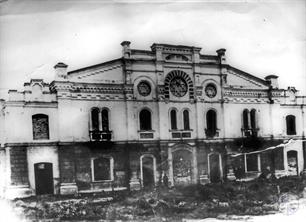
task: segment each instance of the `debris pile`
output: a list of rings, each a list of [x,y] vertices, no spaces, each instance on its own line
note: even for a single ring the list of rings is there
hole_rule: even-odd
[[[50,219],[55,220],[95,220],[99,219],[112,220],[155,221],[176,221],[182,218],[201,219],[212,217],[222,219],[228,219],[234,216],[270,214],[281,211],[286,207],[286,201],[303,197],[303,192],[306,185],[306,180],[298,177],[283,178],[270,180],[264,180],[260,179],[247,182],[230,181],[232,182],[198,185],[191,185],[169,189],[164,187],[151,190],[144,190],[136,192],[126,192],[117,193],[112,197],[99,195],[70,197],[56,196],[34,197],[16,200],[13,203],[15,207],[15,211],[33,220],[41,219],[46,220]]]

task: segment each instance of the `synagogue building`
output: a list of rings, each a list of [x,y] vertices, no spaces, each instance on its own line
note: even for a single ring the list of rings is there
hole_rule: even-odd
[[[154,43],[149,50],[132,49],[129,41],[123,41],[122,46],[122,57],[109,61],[75,70],[69,70],[67,65],[60,62],[54,66],[54,81],[47,83],[40,79],[32,79],[25,83],[23,91],[9,90],[8,100],[0,100],[0,195],[9,198],[46,194],[63,194],[88,193],[112,190],[138,189],[164,185],[171,186],[212,183],[229,180],[257,178],[265,168],[273,171],[277,177],[294,175],[300,176],[306,168],[306,149],[305,140],[306,120],[305,113],[306,96],[301,96],[293,86],[282,90],[278,85],[278,75],[269,75],[262,79],[227,64],[226,49],[218,49],[214,55],[204,54],[199,47]]]

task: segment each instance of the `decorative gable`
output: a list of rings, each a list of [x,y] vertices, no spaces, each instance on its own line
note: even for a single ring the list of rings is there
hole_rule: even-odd
[[[268,83],[265,81],[250,74],[244,72],[240,70],[234,68],[230,68],[227,72],[226,81],[225,80],[226,85],[232,88],[243,89],[268,89],[269,87]]]
[[[68,79],[70,82],[74,82],[95,83],[123,83],[123,66],[120,60],[121,59],[117,59],[112,61],[100,64],[69,72],[68,73]]]

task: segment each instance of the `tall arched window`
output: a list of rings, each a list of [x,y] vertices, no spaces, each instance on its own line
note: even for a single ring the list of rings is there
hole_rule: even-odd
[[[92,129],[94,131],[98,131],[99,129],[99,109],[97,108],[93,108],[91,112]]]
[[[183,118],[184,130],[189,130],[190,128],[189,113],[189,111],[188,110],[184,110],[183,113]]]
[[[248,116],[249,112],[246,108],[243,112],[243,128],[245,129],[249,129],[249,123]]]
[[[206,133],[208,137],[209,136],[215,136],[216,134],[217,127],[216,116],[216,112],[213,110],[209,110],[206,115],[207,129]]]
[[[254,109],[252,109],[250,113],[251,127],[251,128],[255,130],[256,128],[256,110]]]
[[[103,109],[102,112],[102,131],[107,132],[109,131],[109,114],[107,109]]]
[[[32,116],[33,137],[34,140],[47,139],[49,139],[49,130],[48,115],[42,114],[36,114]]]
[[[144,109],[140,112],[139,116],[140,126],[140,130],[150,130],[152,129],[151,120],[151,112],[149,110],[145,109]]]
[[[289,115],[287,116],[286,117],[286,121],[287,135],[295,135],[296,133],[296,123],[295,116],[293,115]]]
[[[170,114],[171,128],[172,130],[176,130],[177,128],[177,117],[176,110],[171,110]]]

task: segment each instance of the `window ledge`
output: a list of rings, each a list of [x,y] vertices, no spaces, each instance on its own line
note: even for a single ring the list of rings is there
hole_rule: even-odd
[[[140,130],[136,131],[141,133],[144,132],[155,132],[155,130]]]
[[[92,181],[92,183],[99,183],[108,182],[112,182],[115,180],[94,180],[96,181]]]
[[[169,129],[169,132],[189,132],[193,131],[193,129]]]

